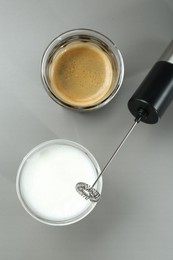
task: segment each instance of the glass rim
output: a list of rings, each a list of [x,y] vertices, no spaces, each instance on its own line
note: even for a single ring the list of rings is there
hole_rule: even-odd
[[[59,144],[68,145],[76,148],[80,150],[86,154],[92,163],[96,171],[97,175],[98,176],[101,171],[100,167],[97,161],[90,151],[88,149],[76,142],[65,139],[52,139],[54,140],[50,140],[43,142],[36,146],[32,149],[26,154],[21,162],[17,172],[16,181],[16,190],[18,198],[23,207],[26,211],[31,216],[40,222],[50,225],[55,226],[63,226],[72,224],[81,220],[87,216],[95,207],[97,203],[93,202],[90,203],[80,215],[64,220],[50,220],[42,217],[35,213],[27,204],[21,193],[20,184],[20,180],[22,173],[23,168],[28,159],[35,153],[47,146],[54,144]],[[102,191],[102,184],[103,186],[102,178],[100,178],[98,182],[98,186],[97,188],[100,194]]]
[[[49,96],[57,103],[63,107],[69,108],[73,110],[77,110],[82,112],[85,111],[95,110],[100,108],[104,106],[110,102],[118,92],[121,87],[124,77],[124,63],[122,55],[119,49],[111,39],[102,33],[92,29],[80,28],[76,28],[78,29],[72,29],[64,32],[59,35],[52,40],[47,47],[44,52],[42,56],[40,69],[41,77],[44,88]],[[117,80],[113,89],[108,96],[107,96],[102,100],[92,105],[86,106],[79,106],[70,104],[58,98],[53,92],[50,87],[46,77],[46,70],[47,60],[51,53],[51,52],[56,45],[71,37],[76,35],[77,36],[83,35],[81,36],[89,36],[94,37],[103,43],[107,45],[115,57],[116,62],[118,67],[118,76]]]

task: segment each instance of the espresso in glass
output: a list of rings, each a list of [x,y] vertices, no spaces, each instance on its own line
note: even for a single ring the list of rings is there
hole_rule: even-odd
[[[109,102],[115,95],[118,91],[122,83],[124,72],[124,67],[121,54],[115,45],[105,36],[95,31],[84,29],[80,29],[74,30],[65,33],[56,38],[47,48],[43,56],[41,68],[42,78],[45,87],[51,97],[58,103],[63,106],[79,110],[90,110],[98,108]]]

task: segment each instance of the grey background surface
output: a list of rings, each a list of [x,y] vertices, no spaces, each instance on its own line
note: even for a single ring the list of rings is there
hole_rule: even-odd
[[[102,168],[133,122],[133,118],[127,108],[127,102],[144,77],[161,54],[173,36],[173,0],[82,0],[54,0],[44,1],[0,0],[0,121],[0,151],[1,155],[0,164],[0,260],[14,260],[81,259],[86,260],[90,259],[149,260],[173,259],[173,110],[173,103],[169,108],[159,123],[155,125],[139,124],[105,174],[102,198],[92,213],[80,222],[66,227],[54,227],[45,225],[34,220],[24,211],[16,195],[15,185],[16,173],[21,160],[30,149],[42,142],[57,138],[64,138],[78,142],[90,150],[97,159]],[[52,101],[43,89],[40,77],[40,61],[44,50],[51,40],[64,31],[79,27],[83,27],[97,30],[105,34],[115,42],[122,52],[125,64],[125,78],[121,89],[111,103],[102,109],[91,113],[79,113],[62,108]]]

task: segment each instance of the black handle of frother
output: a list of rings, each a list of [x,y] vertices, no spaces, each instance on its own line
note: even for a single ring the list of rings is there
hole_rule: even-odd
[[[173,39],[159,60],[153,67],[149,73],[136,91],[131,98],[128,103],[128,107],[131,113],[136,117],[137,117],[141,109],[145,112],[145,116],[142,117],[141,121],[146,123],[151,124],[157,123],[162,116],[173,99]]]

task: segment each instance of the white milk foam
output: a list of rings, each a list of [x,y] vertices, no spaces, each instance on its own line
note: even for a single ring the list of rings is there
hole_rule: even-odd
[[[75,187],[78,182],[85,182],[89,184],[93,183],[97,176],[96,170],[93,164],[86,154],[80,150],[74,147],[67,145],[54,144],[43,148],[28,159],[24,166],[20,180],[20,184],[21,194],[25,202],[34,214],[35,214],[39,217],[52,221],[62,221],[70,219],[79,215],[92,203],[89,200],[87,201],[77,193]]]

